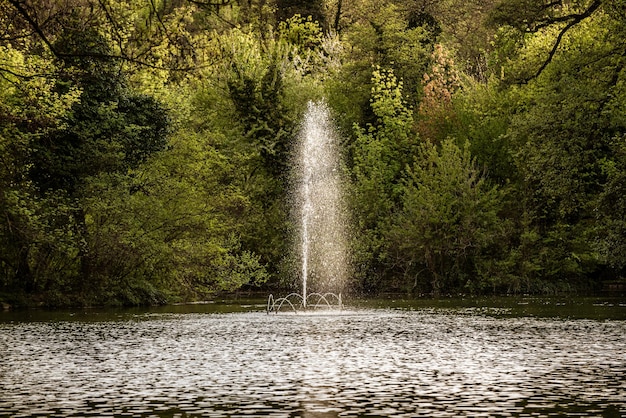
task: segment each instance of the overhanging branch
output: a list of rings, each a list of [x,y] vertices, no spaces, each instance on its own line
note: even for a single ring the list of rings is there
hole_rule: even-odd
[[[124,54],[122,45],[117,45],[120,49],[120,54],[95,53],[87,51],[82,51],[79,53],[72,53],[62,52],[55,47],[53,43],[43,30],[35,15],[30,12],[23,1],[19,0],[7,0],[11,4],[17,12],[17,15],[21,16],[32,29],[34,35],[36,35],[52,54],[60,60],[71,58],[91,58],[106,61],[104,60],[122,61],[127,62],[141,66],[160,70],[164,70],[185,72],[193,70],[198,67],[194,65],[181,67],[161,65],[156,65],[142,59]],[[119,30],[115,21],[106,7],[104,2],[100,1],[100,6],[103,10],[107,18],[115,31]],[[122,39],[118,39],[119,44]],[[162,21],[158,22],[163,25]],[[166,30],[167,37],[169,35]]]
[[[55,56],[59,56],[57,52],[52,44],[44,33],[40,26],[23,6],[19,0],[8,0],[9,2],[27,22],[33,30],[50,50]]]
[[[539,76],[552,61],[566,33],[572,28],[593,14],[601,5],[601,0],[594,0],[588,8],[583,13],[570,15],[559,18],[555,18],[550,21],[553,23],[557,23],[565,21],[569,21],[561,30],[558,35],[552,48],[551,49],[547,58],[534,75],[523,81],[527,82]],[[548,27],[548,24],[544,25]]]

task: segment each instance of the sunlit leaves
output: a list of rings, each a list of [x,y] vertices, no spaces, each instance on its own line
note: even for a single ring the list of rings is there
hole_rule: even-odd
[[[355,126],[356,138],[352,146],[353,168],[352,206],[359,236],[358,242],[355,242],[357,263],[361,263],[361,274],[372,275],[380,260],[384,255],[384,231],[397,203],[399,184],[405,165],[412,156],[413,143],[411,134],[412,116],[404,101],[402,93],[402,83],[397,80],[393,71],[377,68],[372,72],[371,108],[377,119],[376,125],[368,125],[366,129]]]

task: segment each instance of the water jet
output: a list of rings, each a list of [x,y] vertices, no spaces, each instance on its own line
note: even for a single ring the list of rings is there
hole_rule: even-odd
[[[294,219],[298,229],[298,239],[297,244],[299,256],[301,285],[300,292],[277,298],[272,295],[268,297],[267,312],[278,312],[283,307],[288,307],[294,310],[303,309],[342,307],[341,293],[345,286],[348,273],[347,218],[343,193],[339,144],[338,137],[333,126],[328,107],[324,102],[309,102],[303,120],[297,148],[294,153],[293,171],[295,204]]]

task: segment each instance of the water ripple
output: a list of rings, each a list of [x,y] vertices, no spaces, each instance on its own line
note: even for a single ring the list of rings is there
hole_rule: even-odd
[[[626,322],[524,318],[498,318],[469,314],[448,314],[425,311],[362,310],[328,314],[266,315],[261,313],[145,315],[121,322],[72,322],[0,323],[0,416],[127,416],[131,417],[166,416],[299,416],[324,417],[389,416],[616,416],[626,413]]]

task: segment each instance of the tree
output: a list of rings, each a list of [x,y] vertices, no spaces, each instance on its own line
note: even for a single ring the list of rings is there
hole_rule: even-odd
[[[326,55],[325,40],[318,25],[310,20],[295,16],[279,26],[277,39],[261,41],[252,33],[234,30],[222,41],[221,62],[215,67],[219,82],[216,87],[207,87],[203,94],[201,111],[211,115],[215,130],[225,135],[223,147],[229,150],[227,155],[240,161],[240,184],[244,194],[252,203],[241,231],[242,247],[261,256],[262,264],[267,264],[274,280],[279,281],[292,273],[286,266],[291,256],[289,249],[293,228],[288,221],[291,206],[289,202],[293,149],[300,127],[299,123],[308,100],[320,96],[320,85],[315,82],[319,69],[312,63],[323,62]],[[235,124],[231,115],[237,115]]]
[[[565,36],[570,30],[600,11],[603,5],[603,0],[579,0],[565,3],[561,1],[543,1],[539,2],[530,0],[505,0],[495,7],[491,15],[491,21],[499,25],[509,25],[523,33],[535,33],[552,28],[556,28],[553,35],[554,39],[550,42],[547,53],[542,54],[536,68],[529,68],[532,72],[521,75],[516,81],[524,83],[539,76],[553,60]]]
[[[6,220],[3,224],[5,248],[11,248],[3,262],[7,269],[7,283],[17,289],[33,293],[44,292],[79,292],[85,294],[102,287],[95,282],[97,266],[102,264],[93,248],[88,225],[90,214],[84,202],[90,198],[87,187],[92,178],[107,174],[111,175],[126,174],[143,163],[153,154],[165,148],[169,131],[170,121],[164,108],[152,97],[133,93],[126,84],[119,61],[110,57],[112,50],[106,38],[95,28],[75,20],[73,27],[68,20],[64,23],[67,30],[61,35],[46,39],[56,58],[37,48],[35,40],[24,37],[19,45],[25,52],[4,45],[3,53],[14,58],[14,74],[3,72],[9,88],[5,109],[3,146],[8,152],[7,163],[15,167],[19,163],[19,170],[11,169],[6,172],[6,194],[2,199]],[[67,19],[78,19],[79,14],[67,13]]]
[[[151,97],[143,95],[133,95],[125,85],[125,80],[119,76],[119,67],[116,62],[75,58],[82,49],[87,54],[108,54],[109,48],[104,38],[95,30],[86,28],[78,32],[68,32],[58,40],[57,49],[70,51],[66,60],[61,64],[62,72],[56,87],[61,91],[75,88],[81,91],[80,100],[74,104],[63,129],[51,132],[34,145],[34,156],[36,163],[31,171],[31,178],[44,191],[52,189],[65,189],[71,194],[76,192],[85,178],[103,171],[120,171],[135,167],[151,154],[165,148],[169,122],[164,109]]]
[[[437,297],[444,292],[479,289],[485,285],[479,281],[483,278],[488,283],[490,278],[479,277],[481,259],[495,242],[503,227],[497,215],[502,203],[499,191],[488,183],[484,175],[470,156],[468,143],[461,149],[456,146],[453,140],[447,139],[439,146],[423,143],[420,154],[407,172],[407,177],[402,186],[401,210],[393,219],[388,234],[390,259],[403,271],[410,291],[427,290]],[[428,282],[422,282],[427,276]]]
[[[485,24],[492,10],[499,0],[413,0],[397,2],[400,7],[406,10],[410,17],[410,21],[412,25],[427,27],[431,38],[429,43],[434,44],[438,43],[444,44],[448,50],[456,52],[453,57],[459,68],[466,74],[478,80],[485,81],[491,71],[486,60],[488,54],[491,49],[491,45],[494,29]]]
[[[618,104],[623,96],[621,82],[626,54],[623,44],[619,39],[623,34],[623,24],[606,13],[596,12],[593,16],[581,21],[560,40],[561,51],[541,73],[520,90],[520,105],[509,131],[514,151],[513,155],[521,180],[516,197],[524,211],[518,218],[527,220],[528,230],[536,235],[530,257],[536,265],[532,278],[537,281],[544,280],[544,288],[551,288],[564,282],[568,285],[593,285],[604,269],[595,243],[603,241],[596,230],[598,213],[597,199],[604,194],[609,182],[607,167],[619,163],[619,152],[615,154],[614,141],[622,136],[626,127]],[[553,33],[538,33],[528,42],[520,58],[537,56],[537,50],[543,51],[547,40],[551,42]]]
[[[429,72],[423,75],[423,95],[419,106],[418,121],[418,130],[422,138],[434,142],[439,142],[447,136],[447,131],[455,118],[452,103],[452,97],[460,87],[460,77],[454,62],[442,45],[436,44],[433,53],[432,65]]]
[[[260,284],[267,280],[267,272],[258,255],[242,247],[242,229],[252,205],[234,179],[236,171],[235,162],[216,150],[217,140],[214,133],[180,129],[171,139],[169,150],[158,154],[131,172],[132,176],[104,173],[88,181],[85,203],[89,244],[95,264],[97,295],[106,300],[125,304],[160,303],[167,300],[207,298],[217,291],[234,291],[245,285]]]
[[[408,106],[417,109],[422,92],[422,79],[431,61],[432,49],[431,38],[426,25],[418,26],[409,26],[409,16],[391,2],[374,3],[362,1],[346,6],[342,36],[345,44],[343,57],[344,63],[338,73],[329,83],[329,101],[336,111],[341,127],[345,135],[353,135],[351,125],[355,122],[361,124],[374,123],[376,118],[369,106],[369,95],[372,87],[371,78],[372,68],[380,67],[386,69],[392,69],[395,75],[403,84],[403,93]]]
[[[603,172],[606,176],[606,184],[594,203],[593,206],[597,213],[598,226],[595,235],[600,261],[614,270],[613,277],[623,277],[626,271],[626,222],[622,215],[626,210],[626,139],[623,134],[614,138],[611,144],[612,158],[605,158],[600,162]]]
[[[3,26],[4,30],[3,39],[9,42],[27,38],[58,59],[105,60],[154,68],[163,68],[179,71],[188,71],[194,68],[199,62],[198,50],[204,38],[197,35],[193,23],[192,15],[201,6],[211,6],[214,2],[168,1],[154,0],[149,2],[135,3],[124,0],[107,1],[89,0],[62,0],[53,2],[46,0],[8,0],[0,10],[0,19],[11,23]],[[66,49],[56,39],[64,33],[79,31],[81,26],[85,28],[96,28],[109,45],[108,50]]]
[[[34,162],[34,149],[39,141],[51,133],[66,127],[65,122],[73,107],[79,100],[80,91],[72,87],[60,93],[56,88],[56,80],[38,76],[39,72],[56,72],[58,68],[41,56],[27,54],[9,45],[0,46],[0,59],[10,72],[0,72],[0,284],[16,292],[24,291],[37,292],[59,276],[61,269],[72,269],[57,256],[62,252],[72,254],[73,250],[67,221],[70,209],[63,199],[63,194],[52,193],[42,196],[30,178]]]
[[[411,134],[412,116],[404,101],[402,93],[402,82],[398,81],[392,71],[378,68],[372,74],[371,108],[377,119],[376,124],[369,124],[366,129],[355,125],[356,139],[352,146],[352,208],[356,226],[356,233],[354,245],[355,260],[361,280],[366,288],[379,286],[386,273],[383,260],[385,256],[385,230],[398,202],[399,190],[404,167],[414,154],[415,139]]]

